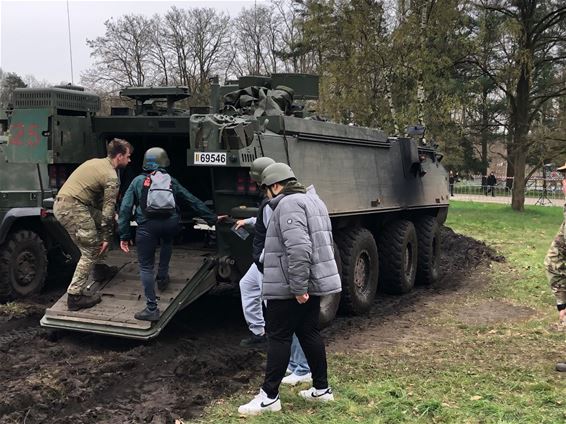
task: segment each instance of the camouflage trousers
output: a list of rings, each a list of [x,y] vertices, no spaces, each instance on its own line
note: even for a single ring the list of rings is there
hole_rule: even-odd
[[[566,241],[564,237],[564,232],[565,222],[563,222],[558,233],[551,244],[544,261],[547,277],[552,291],[555,296],[557,304],[566,304]]]
[[[94,266],[98,261],[103,259],[103,255],[99,255],[100,245],[102,241],[101,236],[101,226],[102,214],[101,210],[87,206],[73,199],[63,198],[57,198],[54,207],[54,215],[67,231],[75,244],[80,250],[81,256],[77,265],[71,282],[67,290],[68,294],[78,295],[82,294],[88,283],[88,278]]]

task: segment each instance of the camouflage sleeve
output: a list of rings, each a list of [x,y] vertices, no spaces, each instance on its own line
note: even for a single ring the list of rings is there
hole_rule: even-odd
[[[101,224],[102,232],[102,241],[111,241],[114,227],[114,220],[116,201],[119,189],[119,182],[117,177],[110,177],[107,181],[104,190],[104,194],[102,212],[102,220]]]

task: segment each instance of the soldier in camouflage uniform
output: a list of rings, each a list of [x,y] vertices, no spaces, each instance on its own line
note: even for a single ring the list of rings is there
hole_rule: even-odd
[[[559,314],[559,320],[566,325],[566,203],[564,206],[564,219],[557,234],[551,244],[544,261],[548,280],[552,291],[556,299],[556,303]],[[562,188],[566,197],[566,163],[561,167],[556,170],[563,174]],[[566,372],[566,362],[561,362],[556,365],[556,369],[562,372]]]
[[[68,296],[67,301],[68,309],[74,311],[91,307],[100,302],[101,298],[98,293],[90,294],[85,292],[89,276],[97,261],[101,259],[107,250],[112,239],[116,202],[119,189],[119,177],[116,169],[128,166],[133,148],[126,140],[114,139],[108,145],[108,157],[101,159],[92,159],[85,162],[72,173],[57,195],[54,207],[54,215],[65,228],[74,242],[80,250],[81,256],[67,291]]]

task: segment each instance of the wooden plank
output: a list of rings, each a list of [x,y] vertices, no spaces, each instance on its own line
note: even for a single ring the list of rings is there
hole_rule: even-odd
[[[145,307],[145,299],[139,275],[139,267],[134,255],[126,255],[121,252],[113,251],[108,254],[106,263],[118,267],[120,271],[110,280],[103,283],[92,283],[91,291],[101,293],[102,301],[94,307],[77,311],[68,311],[67,306],[67,295],[62,296],[51,308],[46,310],[45,317],[59,321],[63,321],[139,329],[149,329],[153,323],[135,320],[134,314]],[[174,250],[170,264],[170,284],[164,292],[156,291],[162,313],[168,308],[203,264],[204,257],[211,252],[204,250],[180,250]],[[156,261],[159,256],[159,250],[156,254]]]

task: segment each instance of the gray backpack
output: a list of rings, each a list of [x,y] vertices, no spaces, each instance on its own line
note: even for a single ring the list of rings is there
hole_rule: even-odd
[[[141,208],[145,216],[152,217],[167,217],[173,215],[176,210],[176,204],[172,188],[172,180],[168,173],[158,170],[147,175],[143,183],[142,194],[140,202]]]

